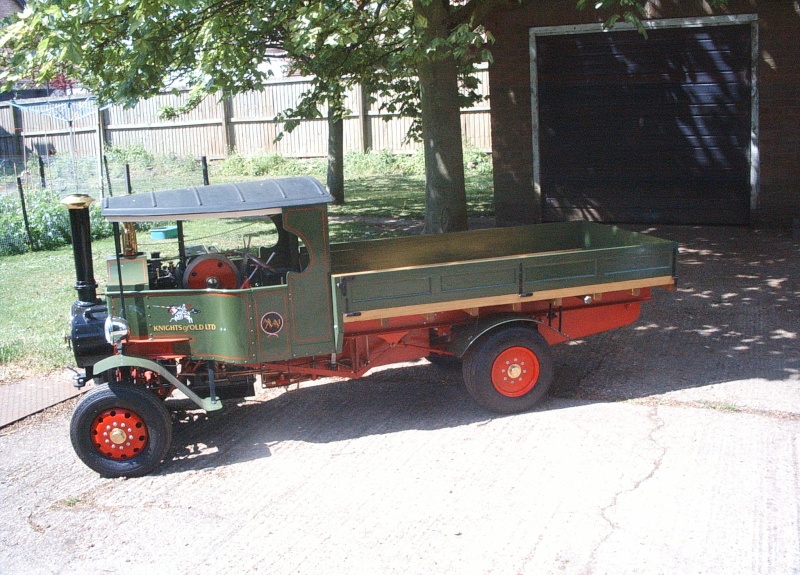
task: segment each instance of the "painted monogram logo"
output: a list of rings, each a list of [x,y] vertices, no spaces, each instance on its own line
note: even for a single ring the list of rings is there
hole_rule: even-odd
[[[282,330],[284,323],[283,317],[279,313],[272,311],[273,312],[268,312],[263,315],[260,322],[261,329],[270,337],[278,337],[279,332]]]

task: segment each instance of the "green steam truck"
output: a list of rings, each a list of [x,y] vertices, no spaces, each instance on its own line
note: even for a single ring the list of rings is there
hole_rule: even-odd
[[[324,187],[311,177],[295,177],[106,197],[101,212],[114,225],[116,253],[108,258],[105,298],[98,299],[89,229],[90,196],[72,195],[61,201],[69,208],[77,281],[69,337],[80,372],[76,386],[94,379],[94,387],[81,398],[71,420],[71,441],[80,460],[105,477],[138,476],[154,470],[169,453],[173,424],[164,400],[177,390],[207,412],[221,409],[223,400],[254,396],[256,386],[272,387],[332,376],[358,378],[376,366],[421,359],[461,363],[466,389],[480,406],[503,415],[528,410],[545,395],[554,375],[549,346],[633,323],[653,287],[674,288],[677,246],[673,242],[590,222],[569,222],[329,244],[327,204],[333,200]],[[209,218],[242,220],[266,231],[248,234],[241,248],[224,250],[186,242],[184,226]],[[135,235],[134,222],[169,222],[149,233],[175,237],[173,254],[141,253]]]

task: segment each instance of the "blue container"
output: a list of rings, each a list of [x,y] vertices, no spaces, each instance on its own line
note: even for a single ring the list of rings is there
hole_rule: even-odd
[[[166,226],[168,227],[156,228],[151,228],[150,233],[151,239],[158,240],[177,238],[178,233],[177,230],[177,226]]]

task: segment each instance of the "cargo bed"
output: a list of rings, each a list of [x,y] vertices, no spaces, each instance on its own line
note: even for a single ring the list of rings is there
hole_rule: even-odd
[[[640,289],[645,287],[674,285],[677,244],[615,227],[587,222],[567,222],[518,227],[345,243],[331,245],[331,272],[339,309],[347,320],[383,318],[406,314],[424,313],[602,293],[611,291]]]

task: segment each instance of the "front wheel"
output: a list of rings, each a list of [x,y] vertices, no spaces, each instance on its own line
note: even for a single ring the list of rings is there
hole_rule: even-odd
[[[523,412],[533,407],[546,393],[553,379],[553,361],[549,346],[537,330],[519,326],[514,326],[489,333],[480,339],[464,358],[463,373],[465,384],[469,393],[478,404],[491,411],[506,414]]]
[[[70,428],[70,435],[73,447],[79,458],[89,467],[104,477],[133,477],[145,475],[157,467],[169,451],[172,435],[172,424],[170,415],[162,401],[154,393],[131,384],[100,384],[87,393],[79,402],[72,417]]]

